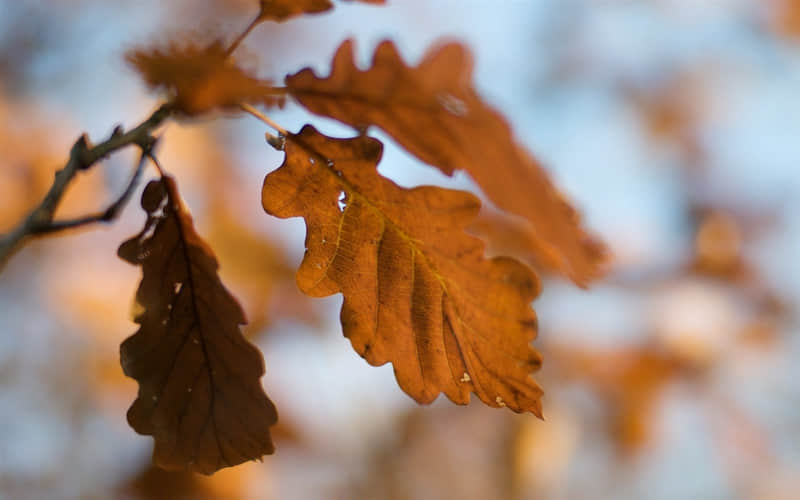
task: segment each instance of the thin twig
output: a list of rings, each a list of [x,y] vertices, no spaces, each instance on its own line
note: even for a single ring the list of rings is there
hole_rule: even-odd
[[[134,190],[138,183],[145,166],[148,153],[143,151],[132,176],[125,189],[118,199],[101,212],[69,220],[59,221],[53,221],[49,224],[40,228],[36,228],[32,235],[38,235],[49,234],[90,224],[100,222],[107,223],[115,220],[129,200]]]
[[[78,172],[89,168],[108,155],[118,150],[131,145],[137,145],[145,152],[152,147],[154,140],[151,133],[169,117],[173,110],[169,103],[160,107],[143,122],[128,132],[124,132],[118,126],[108,139],[98,145],[90,146],[86,135],[81,136],[72,147],[66,165],[56,173],[54,181],[41,203],[16,227],[4,235],[0,236],[0,273],[9,259],[31,236],[48,232],[48,228],[53,225],[53,218],[67,188]]]
[[[261,12],[251,21],[251,22],[245,29],[242,33],[240,33],[237,37],[231,44],[225,52],[226,56],[230,56],[238,47],[241,43],[250,33],[257,25],[261,23],[264,19]]]
[[[278,132],[283,136],[288,136],[289,132],[260,111],[249,104],[244,103],[240,104],[240,108],[244,111],[250,114],[269,126]]]
[[[166,171],[165,170],[162,166],[157,158],[152,152],[153,151],[148,151],[146,154],[147,156],[157,169],[158,170],[161,177],[166,177],[167,175]]]

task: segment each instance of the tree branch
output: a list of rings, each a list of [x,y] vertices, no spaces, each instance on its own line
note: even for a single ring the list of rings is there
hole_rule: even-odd
[[[89,168],[108,155],[118,150],[131,145],[137,145],[144,151],[149,151],[155,140],[150,134],[172,114],[172,106],[168,103],[161,106],[143,122],[128,132],[123,132],[121,127],[117,127],[109,138],[100,144],[90,146],[85,134],[80,137],[72,147],[66,165],[56,173],[54,181],[41,203],[15,228],[0,237],[0,273],[9,259],[31,236],[77,226],[81,219],[54,223],[53,218],[67,188],[78,172]],[[120,205],[117,210],[126,202],[134,186],[130,186],[118,201]],[[84,217],[88,223],[93,216]],[[132,182],[137,180],[136,175]],[[114,205],[108,208],[113,209]]]
[[[145,165],[148,153],[144,149],[133,174],[127,186],[118,199],[101,212],[73,219],[60,221],[52,221],[48,225],[37,228],[30,235],[43,235],[74,228],[98,222],[111,222],[117,218],[121,210],[129,200],[140,178]]]

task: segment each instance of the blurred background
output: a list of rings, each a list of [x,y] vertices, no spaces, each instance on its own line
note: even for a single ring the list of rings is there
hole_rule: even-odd
[[[144,223],[136,194],[118,222],[31,242],[0,273],[0,499],[554,499],[611,498],[800,499],[800,343],[797,308],[800,295],[800,0],[433,0],[390,0],[384,8],[340,1],[333,13],[260,26],[236,54],[241,62],[274,80],[308,65],[327,75],[333,50],[347,37],[355,38],[363,65],[381,39],[393,39],[407,60],[415,63],[432,43],[443,38],[462,40],[476,55],[475,85],[483,97],[508,117],[520,142],[536,154],[615,255],[609,275],[585,290],[544,272],[544,293],[533,303],[541,321],[537,347],[546,361],[536,377],[545,389],[545,421],[473,404],[459,408],[441,397],[431,406],[419,407],[397,387],[390,366],[371,368],[351,348],[337,323],[341,297],[307,300],[295,288],[293,274],[303,255],[303,221],[270,219],[259,206],[263,176],[278,166],[283,158],[263,142],[264,126],[250,117],[224,115],[166,126],[158,157],[177,180],[201,233],[218,253],[223,280],[240,300],[251,322],[244,332],[264,351],[267,372],[262,382],[280,412],[275,455],[206,477],[151,469],[152,438],[137,435],[126,425],[125,412],[137,393],[136,382],[123,376],[118,359],[119,343],[137,329],[129,315],[141,270],[116,258],[116,247]],[[256,0],[30,0],[0,0],[0,233],[15,225],[40,199],[81,131],[99,143],[119,123],[132,127],[159,105],[122,58],[127,49],[175,40],[231,40],[258,9]],[[58,215],[67,217],[102,209],[122,190],[136,158],[134,150],[115,155],[78,179]],[[419,163],[379,133],[388,146],[380,171],[404,186],[432,183],[475,191],[468,177],[447,178]],[[352,131],[290,105],[269,115],[293,132],[310,120],[329,135],[350,136]],[[495,231],[495,250],[514,254],[515,240],[489,212],[479,222]]]

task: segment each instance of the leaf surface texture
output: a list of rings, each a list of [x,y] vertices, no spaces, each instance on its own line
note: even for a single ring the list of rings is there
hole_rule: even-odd
[[[152,435],[155,439],[154,462],[165,469],[187,469],[209,474],[221,468],[259,458],[274,451],[269,429],[278,420],[275,408],[259,384],[265,368],[260,351],[243,337],[239,327],[247,321],[238,303],[222,284],[217,273],[218,265],[214,254],[194,230],[191,217],[181,201],[173,178],[165,177],[147,184],[142,197],[142,205],[149,217],[142,232],[121,245],[117,254],[124,260],[142,266],[143,277],[135,298],[140,312],[134,319],[140,326],[137,332],[121,344],[121,361],[124,372],[139,383],[138,396],[128,412],[128,422],[140,434]]]
[[[365,135],[350,139],[329,139],[307,124],[298,134],[287,137],[284,164],[265,178],[262,200],[266,212],[281,218],[302,216],[307,224],[306,253],[296,276],[299,287],[308,295],[320,297],[342,292],[344,299],[341,314],[343,330],[357,352],[374,366],[392,362],[399,386],[419,403],[430,403],[442,392],[458,404],[466,404],[472,391],[488,405],[541,415],[541,390],[530,374],[541,366],[540,354],[529,345],[536,335],[536,316],[529,303],[539,294],[539,280],[529,268],[510,258],[485,259],[483,242],[463,231],[479,210],[480,201],[469,193],[429,186],[406,189],[379,175],[376,168],[382,154],[382,143]]]
[[[511,129],[505,119],[481,99],[472,87],[472,60],[468,49],[457,43],[449,43],[430,50],[416,68],[407,66],[391,41],[384,41],[377,47],[368,70],[361,70],[355,65],[352,41],[345,41],[336,52],[329,77],[320,77],[308,68],[285,78],[291,95],[313,113],[333,118],[362,131],[373,125],[382,128],[409,152],[448,175],[459,169],[467,171],[494,204],[501,209],[525,218],[534,236],[532,249],[543,264],[568,276],[578,284],[584,285],[601,274],[607,258],[606,248],[582,228],[579,215],[552,183],[540,163],[514,141]]]

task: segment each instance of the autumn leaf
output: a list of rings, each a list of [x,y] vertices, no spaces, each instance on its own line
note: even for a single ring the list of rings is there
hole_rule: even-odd
[[[330,0],[260,0],[261,10],[260,18],[265,20],[284,21],[292,17],[303,14],[310,14],[323,12],[332,9],[333,5]]]
[[[162,49],[137,49],[126,54],[126,58],[136,69],[151,88],[166,90],[174,100],[175,108],[189,115],[199,114],[217,108],[236,108],[240,103],[260,104],[271,106],[280,104],[280,98],[272,93],[270,82],[257,79],[236,65],[220,42],[216,42],[205,48],[190,44],[183,46],[172,44]]]
[[[311,326],[318,325],[320,319],[312,308],[310,299],[298,291],[294,281],[294,270],[284,249],[261,233],[250,228],[232,211],[227,203],[209,191],[210,209],[206,235],[222,262],[226,263],[223,275],[236,293],[250,316],[244,334],[250,338],[272,325],[275,320],[296,320]],[[214,186],[219,190],[219,182]]]
[[[142,266],[143,278],[136,296],[141,313],[134,318],[141,328],[121,345],[121,361],[125,374],[139,382],[139,396],[128,411],[128,422],[140,434],[152,435],[155,439],[154,462],[165,469],[187,469],[209,474],[221,468],[259,458],[274,451],[268,428],[277,422],[277,413],[272,403],[264,393],[259,380],[264,373],[263,360],[258,350],[243,337],[238,326],[246,322],[239,305],[219,280],[215,255],[194,230],[191,217],[180,199],[173,178],[167,177],[147,185],[142,197],[142,207],[149,213],[143,232],[120,245],[118,253],[123,260]]]
[[[307,224],[306,253],[297,274],[298,285],[305,294],[320,297],[340,292],[345,296],[341,314],[343,330],[357,352],[374,366],[392,362],[399,387],[420,403],[431,403],[442,391],[455,403],[466,404],[474,391],[488,406],[506,406],[517,412],[528,411],[541,416],[541,389],[529,375],[540,367],[541,357],[528,343],[536,337],[536,316],[529,303],[539,294],[539,280],[527,267],[510,258],[485,259],[483,242],[463,230],[480,208],[480,201],[469,193],[428,186],[405,190],[375,171],[382,154],[382,143],[367,136],[345,139],[329,139],[307,124],[298,135],[288,135],[284,164],[265,179],[261,200],[267,213],[283,218],[302,216]]]
[[[551,344],[546,351],[559,361],[552,363],[566,380],[580,380],[597,392],[607,404],[610,430],[621,453],[628,454],[638,451],[649,441],[653,434],[654,416],[659,398],[670,383],[692,374],[691,366],[674,354],[648,346],[615,350],[610,349],[590,350]]]
[[[430,51],[416,68],[406,67],[392,41],[385,41],[377,47],[370,68],[362,72],[354,64],[353,41],[345,41],[334,55],[330,77],[320,78],[309,67],[285,78],[291,95],[313,113],[333,118],[361,130],[373,125],[381,127],[412,154],[450,176],[457,169],[466,170],[497,207],[525,218],[535,236],[532,250],[541,256],[537,259],[583,286],[599,275],[607,258],[605,247],[582,229],[579,215],[550,181],[542,166],[527,152],[514,141],[510,127],[501,115],[482,101],[472,87],[472,61],[468,50],[460,44],[450,43]]]
[[[467,231],[487,241],[487,255],[505,255],[519,259],[536,269],[548,268],[539,259],[539,254],[531,250],[536,247],[536,236],[524,219],[518,216],[504,212],[482,207],[481,211],[468,227]]]
[[[304,14],[314,14],[324,12],[334,8],[330,0],[260,0],[261,9],[260,20],[270,20],[280,22],[287,20],[292,17]],[[385,4],[385,0],[356,0],[363,3],[380,4]]]

